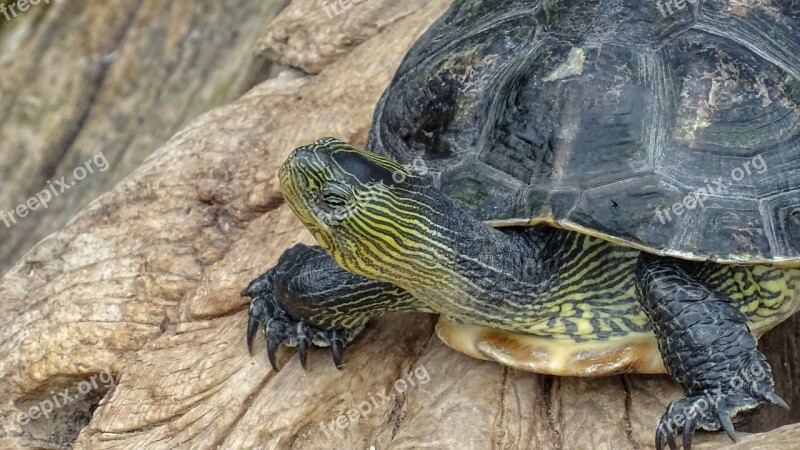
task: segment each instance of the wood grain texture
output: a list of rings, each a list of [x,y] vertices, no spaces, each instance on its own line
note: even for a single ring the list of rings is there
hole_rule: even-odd
[[[183,0],[165,2],[157,0],[115,0],[90,3],[70,1],[33,4],[12,22],[0,27],[0,153],[0,214],[10,211],[47,187],[48,180],[71,179],[72,170],[100,152],[108,159],[108,170],[95,172],[51,201],[47,209],[38,209],[9,227],[0,221],[0,274],[42,238],[60,228],[80,209],[124,178],[160,145],[199,114],[234,99],[271,73],[272,65],[253,55],[253,46],[289,0],[246,0],[227,7],[223,2]]]
[[[0,278],[0,412],[7,430],[0,426],[0,448],[97,448],[441,449],[650,449],[657,420],[670,400],[680,397],[680,389],[666,377],[630,375],[596,379],[561,378],[525,373],[469,358],[447,348],[433,333],[435,318],[421,314],[392,315],[376,320],[345,353],[346,368],[337,372],[327,351],[317,350],[310,355],[311,372],[304,372],[292,351],[280,351],[281,373],[269,369],[263,339],[258,338],[253,358],[246,352],[245,335],[247,301],[238,295],[248,281],[275,263],[282,251],[296,242],[310,243],[312,239],[283,203],[274,174],[292,148],[330,134],[363,146],[375,103],[410,45],[448,5],[446,0],[402,2],[402,9],[389,0],[370,0],[329,21],[320,10],[320,2],[294,1],[269,29],[294,37],[291,48],[278,49],[270,58],[291,62],[290,52],[311,54],[326,35],[339,36],[348,21],[385,23],[356,45],[335,43],[338,49],[317,60],[318,70],[290,71],[257,86],[237,100],[197,117],[156,150],[113,189],[95,199],[62,228],[39,243]],[[786,415],[769,408],[754,430],[778,429],[758,434],[740,433],[740,443],[732,448],[724,435],[699,434],[696,448],[794,449],[799,438],[796,348],[798,324],[794,319],[768,335],[763,343],[777,372],[780,393],[795,409]],[[50,392],[72,387],[105,371],[113,374],[115,386],[97,389],[46,418],[19,425],[22,412],[52,397]],[[370,412],[346,420],[347,410],[371,403]],[[398,379],[415,380],[415,385],[397,391]],[[279,41],[269,30],[260,42]]]

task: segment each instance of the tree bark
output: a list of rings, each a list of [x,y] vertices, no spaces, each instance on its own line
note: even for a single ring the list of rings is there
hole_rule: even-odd
[[[0,200],[0,273],[4,272],[37,242],[58,229],[90,201],[117,184],[159,146],[199,114],[234,99],[276,70],[271,61],[253,55],[254,45],[289,0],[244,0],[231,7],[211,1],[112,0],[92,3],[71,1],[31,4],[10,23],[0,13],[0,178],[3,182]],[[64,176],[69,186],[73,171],[100,153],[108,159],[107,170],[96,170],[62,192],[59,186],[46,208],[39,207],[23,217],[10,212]]]
[[[247,282],[274,264],[281,253],[295,243],[313,241],[284,203],[277,187],[276,170],[292,149],[323,136],[335,136],[363,146],[376,102],[411,44],[450,4],[444,0],[375,0],[354,4],[329,20],[319,0],[296,0],[283,10],[258,42],[255,58],[295,68],[260,84],[235,101],[192,120],[163,145],[129,130],[141,111],[137,106],[117,114],[122,137],[112,128],[104,138],[112,143],[131,138],[156,150],[127,175],[118,185],[81,209],[70,222],[31,248],[0,280],[0,444],[0,448],[194,448],[413,449],[422,448],[593,449],[652,449],[655,426],[668,403],[681,395],[679,387],[665,376],[629,375],[594,379],[562,378],[520,372],[464,356],[443,345],[433,333],[435,318],[421,314],[400,314],[375,320],[345,354],[346,368],[335,370],[328,351],[316,350],[310,354],[311,371],[305,372],[291,350],[279,353],[280,372],[271,371],[260,335],[251,358],[245,342],[248,301],[238,295]],[[787,414],[770,407],[750,429],[734,447],[723,434],[698,434],[696,448],[796,448],[800,436],[797,356],[798,323],[795,317],[769,334],[762,344],[776,372],[777,390],[794,409]],[[65,389],[75,398],[44,416],[24,422],[23,414],[52,401]],[[109,89],[106,101],[123,103],[124,93]],[[142,25],[124,27],[126,36],[138,33]],[[71,169],[81,158],[77,157],[56,167]],[[365,412],[347,418],[347,410],[361,407]],[[36,123],[18,130],[41,130],[45,123]],[[62,122],[51,121],[49,126],[61,131]],[[75,146],[91,153],[97,147]],[[160,83],[138,80],[152,87]]]

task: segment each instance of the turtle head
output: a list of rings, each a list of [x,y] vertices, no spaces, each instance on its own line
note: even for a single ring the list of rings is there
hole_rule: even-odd
[[[279,170],[281,189],[287,202],[296,215],[312,233],[320,245],[345,269],[362,275],[376,277],[375,273],[389,261],[411,257],[408,243],[419,239],[419,234],[426,232],[420,227],[431,222],[423,217],[427,208],[422,198],[425,184],[420,176],[397,162],[372,152],[358,150],[339,140],[332,138],[323,138],[309,145],[295,149]]]

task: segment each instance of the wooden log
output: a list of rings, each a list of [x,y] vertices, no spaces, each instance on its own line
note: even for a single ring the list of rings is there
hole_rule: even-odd
[[[346,352],[345,370],[336,371],[326,351],[316,350],[310,356],[311,372],[303,371],[292,351],[280,352],[281,373],[270,370],[262,338],[251,358],[245,345],[246,301],[238,295],[249,280],[270,267],[290,244],[313,241],[282,201],[276,182],[276,169],[293,148],[329,134],[363,146],[375,104],[410,45],[449,6],[446,0],[412,0],[397,6],[390,0],[370,0],[328,20],[317,1],[293,1],[261,40],[260,55],[306,70],[292,71],[260,84],[238,100],[204,114],[177,133],[112,190],[93,201],[60,230],[39,243],[0,279],[0,437],[0,448],[192,448],[415,449],[419,448],[598,449],[652,449],[655,424],[669,402],[682,394],[668,377],[631,375],[593,379],[561,378],[525,373],[469,358],[446,347],[433,334],[434,318],[419,313],[377,319]],[[778,379],[778,390],[796,411],[782,416],[770,409],[752,431],[772,431],[741,435],[739,444],[732,447],[724,435],[700,433],[696,448],[794,448],[800,436],[796,413],[800,406],[796,380],[797,320],[793,319],[764,339]],[[80,393],[81,386],[88,391],[45,416],[23,422],[24,415],[64,390]],[[368,35],[325,39],[349,33],[348,23],[383,23]],[[318,50],[323,42],[334,42],[335,50]]]
[[[272,62],[253,56],[253,46],[289,0],[248,0],[236,2],[235,7],[212,1],[111,0],[88,3],[75,1],[32,4],[8,24],[0,13],[0,159],[0,181],[0,221],[0,264],[0,274],[45,236],[61,228],[73,215],[100,194],[112,188],[152,152],[197,115],[236,98],[274,70]],[[52,199],[46,208],[38,207],[23,217],[7,214],[63,176],[69,188]],[[73,170],[100,153],[108,159],[108,166],[71,185]]]

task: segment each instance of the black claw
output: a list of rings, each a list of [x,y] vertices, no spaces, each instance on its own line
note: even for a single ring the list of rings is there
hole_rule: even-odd
[[[691,446],[694,434],[696,424],[696,420],[694,416],[689,416],[686,421],[684,425],[682,438],[684,450],[691,450]]]
[[[668,424],[670,409],[668,409],[664,414],[659,422],[660,424],[656,431],[655,441],[656,449],[659,450],[664,450],[664,439],[665,437],[670,450],[676,450],[677,448],[675,438],[675,430]]]
[[[297,347],[300,360],[302,367],[306,370],[308,370],[307,362],[308,348],[309,343],[308,339],[304,336],[298,336],[298,343]]]
[[[337,369],[341,370],[343,366],[342,362],[343,358],[343,342],[339,339],[332,339],[330,347],[334,362]]]
[[[246,339],[249,352],[253,355],[253,342],[261,327],[263,328],[269,362],[273,370],[280,371],[276,356],[281,346],[296,347],[301,365],[305,370],[309,370],[308,354],[310,347],[316,345],[321,347],[330,346],[334,362],[338,370],[343,367],[343,349],[363,328],[363,323],[351,328],[327,328],[307,323],[292,316],[283,308],[276,294],[286,294],[275,291],[275,267],[255,279],[242,291],[242,295],[253,297],[249,307]]]
[[[738,442],[736,435],[735,430],[730,418],[725,412],[719,412],[718,415],[718,419],[722,428],[723,428],[731,440]]]
[[[677,446],[674,434],[670,432],[666,437],[667,437],[667,442],[670,449],[671,450],[677,450]]]
[[[765,393],[761,397],[765,400],[786,410],[790,409],[788,404],[779,396],[772,392]]]
[[[659,450],[663,450],[663,439],[664,433],[662,433],[658,428],[656,431],[655,441],[656,449]]]
[[[275,355],[280,342],[279,338],[273,335],[267,339],[267,352],[269,361],[273,369],[277,372],[281,371],[276,362]]]
[[[252,357],[253,354],[253,339],[257,332],[259,324],[258,320],[251,316],[250,316],[248,320],[247,331],[247,343],[249,352]]]

